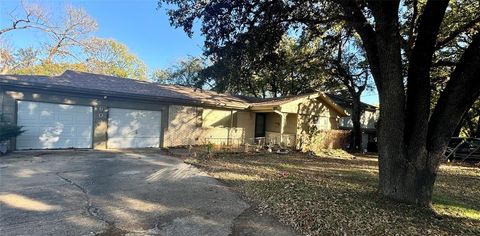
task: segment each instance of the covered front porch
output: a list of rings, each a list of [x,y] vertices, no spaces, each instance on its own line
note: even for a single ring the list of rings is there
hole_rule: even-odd
[[[279,111],[274,111],[270,112],[255,112],[255,142],[257,143],[261,142],[262,143],[274,145],[279,145],[287,147],[294,147],[296,144],[297,120],[297,114],[289,113],[283,113]]]

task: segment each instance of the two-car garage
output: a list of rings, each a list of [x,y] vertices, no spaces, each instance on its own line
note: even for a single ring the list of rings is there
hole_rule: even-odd
[[[16,150],[37,149],[54,149],[77,148],[92,148],[95,129],[94,124],[94,110],[92,106],[53,103],[26,101],[19,100],[17,103],[17,125],[22,126],[26,132],[18,137],[16,141]],[[161,123],[162,111],[157,111],[117,108],[108,108],[107,114],[108,116],[106,137],[107,135],[107,143],[106,148],[137,148],[160,147],[161,133]]]
[[[207,135],[199,125],[201,120],[201,114],[190,109],[190,107],[206,106],[219,107],[223,110],[230,106],[246,108],[242,100],[229,96],[206,91],[199,91],[189,88],[113,76],[66,70],[63,74],[56,76],[32,75],[0,75],[0,125],[13,126],[22,126],[25,132],[0,144],[1,150],[68,149],[72,148],[83,149],[99,149],[156,148],[200,142],[199,135]],[[198,132],[179,135],[175,133],[181,128]],[[185,113],[171,112],[173,106],[185,107]]]

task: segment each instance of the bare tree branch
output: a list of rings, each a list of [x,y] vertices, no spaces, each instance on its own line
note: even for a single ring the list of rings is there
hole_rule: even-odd
[[[34,4],[27,4],[22,1],[21,5],[23,13],[22,12],[23,16],[19,17],[15,15],[15,9],[9,13],[10,19],[10,26],[6,27],[7,28],[0,29],[0,35],[10,31],[16,30],[27,29],[32,28],[42,30],[48,28],[48,22],[45,11],[41,6]]]
[[[89,16],[83,9],[78,9],[67,5],[65,19],[63,24],[55,27],[50,27],[44,32],[47,32],[53,41],[47,45],[48,49],[47,57],[45,60],[46,64],[52,62],[55,56],[60,55],[73,55],[69,52],[69,48],[73,46],[82,46],[82,40],[92,32],[97,29],[97,25],[94,19]]]

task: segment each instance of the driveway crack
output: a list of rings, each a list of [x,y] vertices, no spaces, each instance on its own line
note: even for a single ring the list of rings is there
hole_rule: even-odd
[[[86,212],[87,212],[89,216],[93,217],[109,225],[109,227],[113,227],[114,223],[105,219],[101,214],[99,209],[93,205],[87,190],[82,186],[71,179],[68,178],[61,175],[61,173],[67,173],[65,172],[57,172],[56,175],[63,181],[71,185],[72,185],[81,191],[86,201]]]

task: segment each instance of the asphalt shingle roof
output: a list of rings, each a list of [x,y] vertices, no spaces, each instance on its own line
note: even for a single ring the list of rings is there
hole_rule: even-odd
[[[248,108],[254,106],[278,106],[303,97],[313,95],[314,93],[274,98],[260,98],[244,96],[236,96],[207,90],[195,89],[187,87],[174,85],[166,85],[150,82],[112,76],[82,72],[67,70],[62,75],[56,76],[20,75],[0,75],[0,84],[35,87],[54,88],[67,91],[79,91],[101,95],[106,94],[111,95],[143,98],[170,101],[191,104],[201,104],[219,107],[224,107],[242,109]],[[339,96],[327,94],[336,103],[344,108],[349,105],[348,100]],[[370,108],[375,108],[368,104],[362,104]]]
[[[116,93],[126,95],[150,96],[148,97],[175,99],[180,101],[187,102],[213,105],[214,106],[225,106],[239,108],[245,108],[249,106],[248,102],[240,98],[226,94],[217,93],[212,91],[190,88],[182,86],[171,85],[167,85],[112,76],[73,71],[68,70],[59,76],[14,75],[0,75],[0,81],[7,84],[41,86],[63,88],[67,89],[71,88],[93,92],[98,91],[102,91],[106,93]]]

